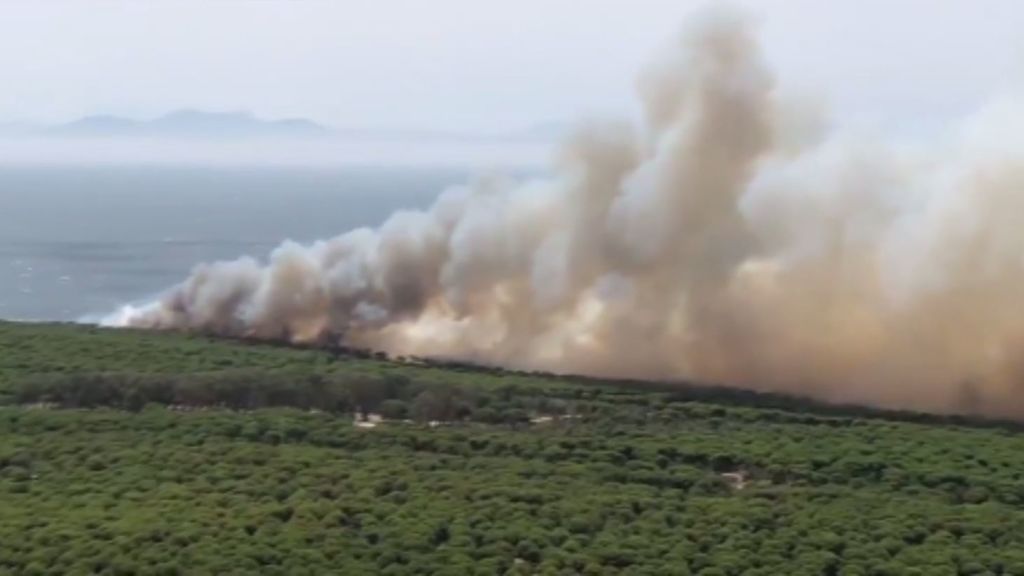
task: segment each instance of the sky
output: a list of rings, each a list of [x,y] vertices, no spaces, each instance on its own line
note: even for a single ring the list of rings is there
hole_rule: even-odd
[[[516,131],[543,124],[634,114],[635,75],[681,27],[687,15],[709,2],[688,0],[437,0],[229,1],[149,0],[142,2],[0,0],[0,122],[58,123],[93,114],[113,114],[145,119],[179,108],[250,111],[264,117],[304,117],[339,127],[399,128],[485,132]],[[871,129],[926,131],[977,108],[988,97],[1018,83],[1024,73],[1024,4],[1016,0],[737,0],[757,22],[768,60],[786,86],[823,100],[840,122]]]

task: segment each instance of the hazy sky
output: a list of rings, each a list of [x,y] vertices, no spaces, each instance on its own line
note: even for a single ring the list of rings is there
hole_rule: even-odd
[[[58,122],[101,112],[148,118],[182,106],[215,110],[248,110],[267,117],[304,116],[332,125],[499,131],[582,117],[630,113],[636,71],[678,30],[686,15],[705,3],[689,0],[509,0],[157,1],[133,2],[0,0],[0,121]],[[931,126],[968,111],[1024,74],[1024,4],[1017,0],[750,0],[738,3],[758,18],[768,57],[786,84],[826,96],[834,114],[847,123],[903,129]]]

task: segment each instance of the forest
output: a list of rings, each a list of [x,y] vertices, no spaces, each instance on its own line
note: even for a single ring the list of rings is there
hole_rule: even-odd
[[[0,323],[0,574],[517,574],[842,575],[1024,575],[1024,440],[1018,424],[815,404],[806,400],[677,383],[630,383],[518,372],[335,349],[296,348],[186,334],[102,329],[88,326]]]

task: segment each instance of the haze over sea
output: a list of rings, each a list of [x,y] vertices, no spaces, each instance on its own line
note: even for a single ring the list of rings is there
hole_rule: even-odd
[[[196,263],[248,255],[263,258],[284,239],[309,242],[331,236],[359,226],[378,224],[398,208],[425,208],[447,186],[466,182],[473,171],[453,168],[420,167],[264,168],[141,166],[20,167],[0,166],[0,318],[23,320],[86,320],[107,314],[126,302],[149,299],[183,279]]]

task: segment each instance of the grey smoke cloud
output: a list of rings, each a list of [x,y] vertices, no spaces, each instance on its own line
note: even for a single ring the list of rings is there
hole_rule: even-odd
[[[109,319],[112,324],[311,341],[330,333],[343,334],[346,342],[401,353],[447,356],[519,367],[636,378],[686,378],[879,406],[1024,416],[1024,308],[1020,304],[1024,275],[1024,117],[1014,100],[996,100],[927,149],[912,149],[829,130],[818,109],[787,100],[765,64],[749,22],[733,13],[711,10],[694,21],[671,50],[640,77],[639,92],[645,112],[643,126],[610,123],[585,126],[566,143],[553,178],[521,182],[488,179],[444,192],[427,212],[398,212],[377,229],[359,229],[307,246],[285,243],[264,264],[251,259],[200,265],[189,278],[151,306],[123,309]]]

